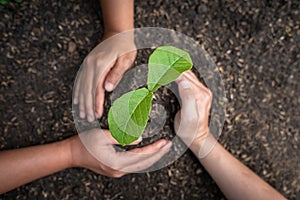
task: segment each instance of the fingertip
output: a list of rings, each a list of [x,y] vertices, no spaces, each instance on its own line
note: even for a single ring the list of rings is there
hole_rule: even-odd
[[[98,115],[98,110],[95,114],[95,116],[98,120],[100,117],[102,116],[99,114]]]
[[[92,115],[88,115],[87,119],[89,123],[90,122],[93,122],[94,120],[94,116]]]
[[[74,98],[73,100],[73,104],[77,105],[78,103],[78,98]]]
[[[80,111],[79,115],[81,119],[82,117],[82,119],[85,118],[85,113],[86,112]]]
[[[167,146],[168,141],[164,139],[163,139],[159,141],[158,141],[156,145],[157,148],[161,148],[165,146],[166,144]]]
[[[144,138],[140,137],[138,139],[130,144],[128,145],[135,145],[139,144],[142,140]]]
[[[180,75],[175,81],[178,85],[179,83],[179,82],[183,80],[182,75]]]
[[[96,111],[95,116],[97,117],[95,118],[100,118],[102,116],[103,112],[103,111],[102,107],[99,107]]]
[[[95,107],[95,114],[96,118],[100,118],[102,116],[103,112],[103,105],[104,97],[103,99],[104,93],[103,95],[98,93],[96,96]]]
[[[167,141],[167,142],[164,146],[164,148],[169,149],[171,148],[172,144],[172,142],[171,141]]]
[[[111,82],[107,81],[105,83],[105,90],[109,92],[111,92],[114,88],[114,86]]]

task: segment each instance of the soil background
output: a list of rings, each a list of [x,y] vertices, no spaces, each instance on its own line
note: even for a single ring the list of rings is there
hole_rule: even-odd
[[[203,0],[174,1],[168,0],[146,1],[135,1],[135,27],[155,26],[173,29],[181,32],[197,40],[209,54],[216,64],[224,82],[228,101],[226,118],[223,132],[219,140],[221,144],[237,158],[289,199],[300,199],[299,125],[300,117],[300,2],[296,0],[265,0],[259,1]],[[6,5],[0,5],[0,116],[0,150],[11,149],[58,141],[76,134],[71,111],[72,88],[75,77],[81,63],[90,50],[100,42],[103,31],[103,25],[99,1],[44,1],[34,0],[18,3],[12,2]],[[118,179],[108,178],[80,168],[68,169],[38,180],[1,195],[0,199],[226,199],[215,183],[189,150],[182,157],[170,165],[158,171],[142,174],[130,174]],[[172,120],[179,106],[169,106],[170,118],[168,131],[172,132]],[[147,55],[139,54],[136,63],[147,63]],[[167,105],[172,95],[165,92],[163,98]],[[109,95],[106,96],[106,110],[110,107]]]

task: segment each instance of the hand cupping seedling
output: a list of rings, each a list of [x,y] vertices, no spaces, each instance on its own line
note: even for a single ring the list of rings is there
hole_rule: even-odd
[[[173,81],[179,77],[181,73],[190,69],[191,69],[193,64],[189,54],[187,52],[172,46],[160,46],[150,55],[148,63],[148,73],[147,88],[144,87],[124,94],[113,102],[108,114],[108,122],[110,131],[112,135],[120,144],[124,146],[131,143],[139,138],[143,133],[148,121],[152,105],[153,93],[161,87]]]

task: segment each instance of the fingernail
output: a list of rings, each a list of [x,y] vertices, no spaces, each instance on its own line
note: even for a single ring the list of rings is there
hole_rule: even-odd
[[[182,79],[182,75],[181,75],[175,80],[178,84]]]
[[[180,84],[182,88],[186,89],[190,88],[190,85],[189,84],[186,80],[182,80],[180,83]]]
[[[166,146],[167,141],[165,140],[164,140],[162,141],[158,144],[159,149],[160,148],[162,148],[165,144]]]
[[[114,85],[112,83],[108,82],[106,82],[105,85],[105,89],[108,91],[112,91],[114,89]]]
[[[141,135],[137,140],[138,141],[142,141],[143,139]]]
[[[74,98],[73,102],[74,104],[78,104],[78,98]]]
[[[85,117],[85,113],[82,111],[80,111],[80,118],[84,118]]]
[[[88,121],[91,122],[93,122],[94,121],[94,117],[91,115],[88,116]]]
[[[172,142],[169,141],[165,146],[165,148],[170,148],[172,146]]]

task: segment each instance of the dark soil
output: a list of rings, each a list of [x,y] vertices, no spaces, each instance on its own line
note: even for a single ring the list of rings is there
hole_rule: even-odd
[[[158,26],[177,30],[197,40],[212,57],[218,68],[225,84],[228,101],[226,121],[220,141],[230,152],[289,199],[299,199],[300,187],[299,133],[300,109],[300,2],[296,0],[231,1],[203,0],[199,2],[195,0],[183,1],[159,0],[155,1],[135,1],[135,27]],[[0,68],[0,113],[0,149],[9,149],[53,142],[67,138],[76,133],[71,111],[72,88],[76,73],[82,61],[89,51],[99,43],[103,30],[100,7],[97,1],[26,1],[19,3],[10,3],[4,6],[0,4],[0,53],[1,57]],[[1,199],[183,199],[224,199],[223,195],[214,182],[189,150],[182,157],[169,166],[158,171],[144,174],[131,174],[118,179],[107,178],[84,169],[69,169],[33,182],[0,196]],[[172,121],[178,106],[168,106],[169,120],[163,131],[173,132]],[[167,105],[173,99],[172,94],[162,89],[160,99]],[[147,63],[147,55],[139,53],[136,63]],[[111,104],[107,94],[106,111]]]

